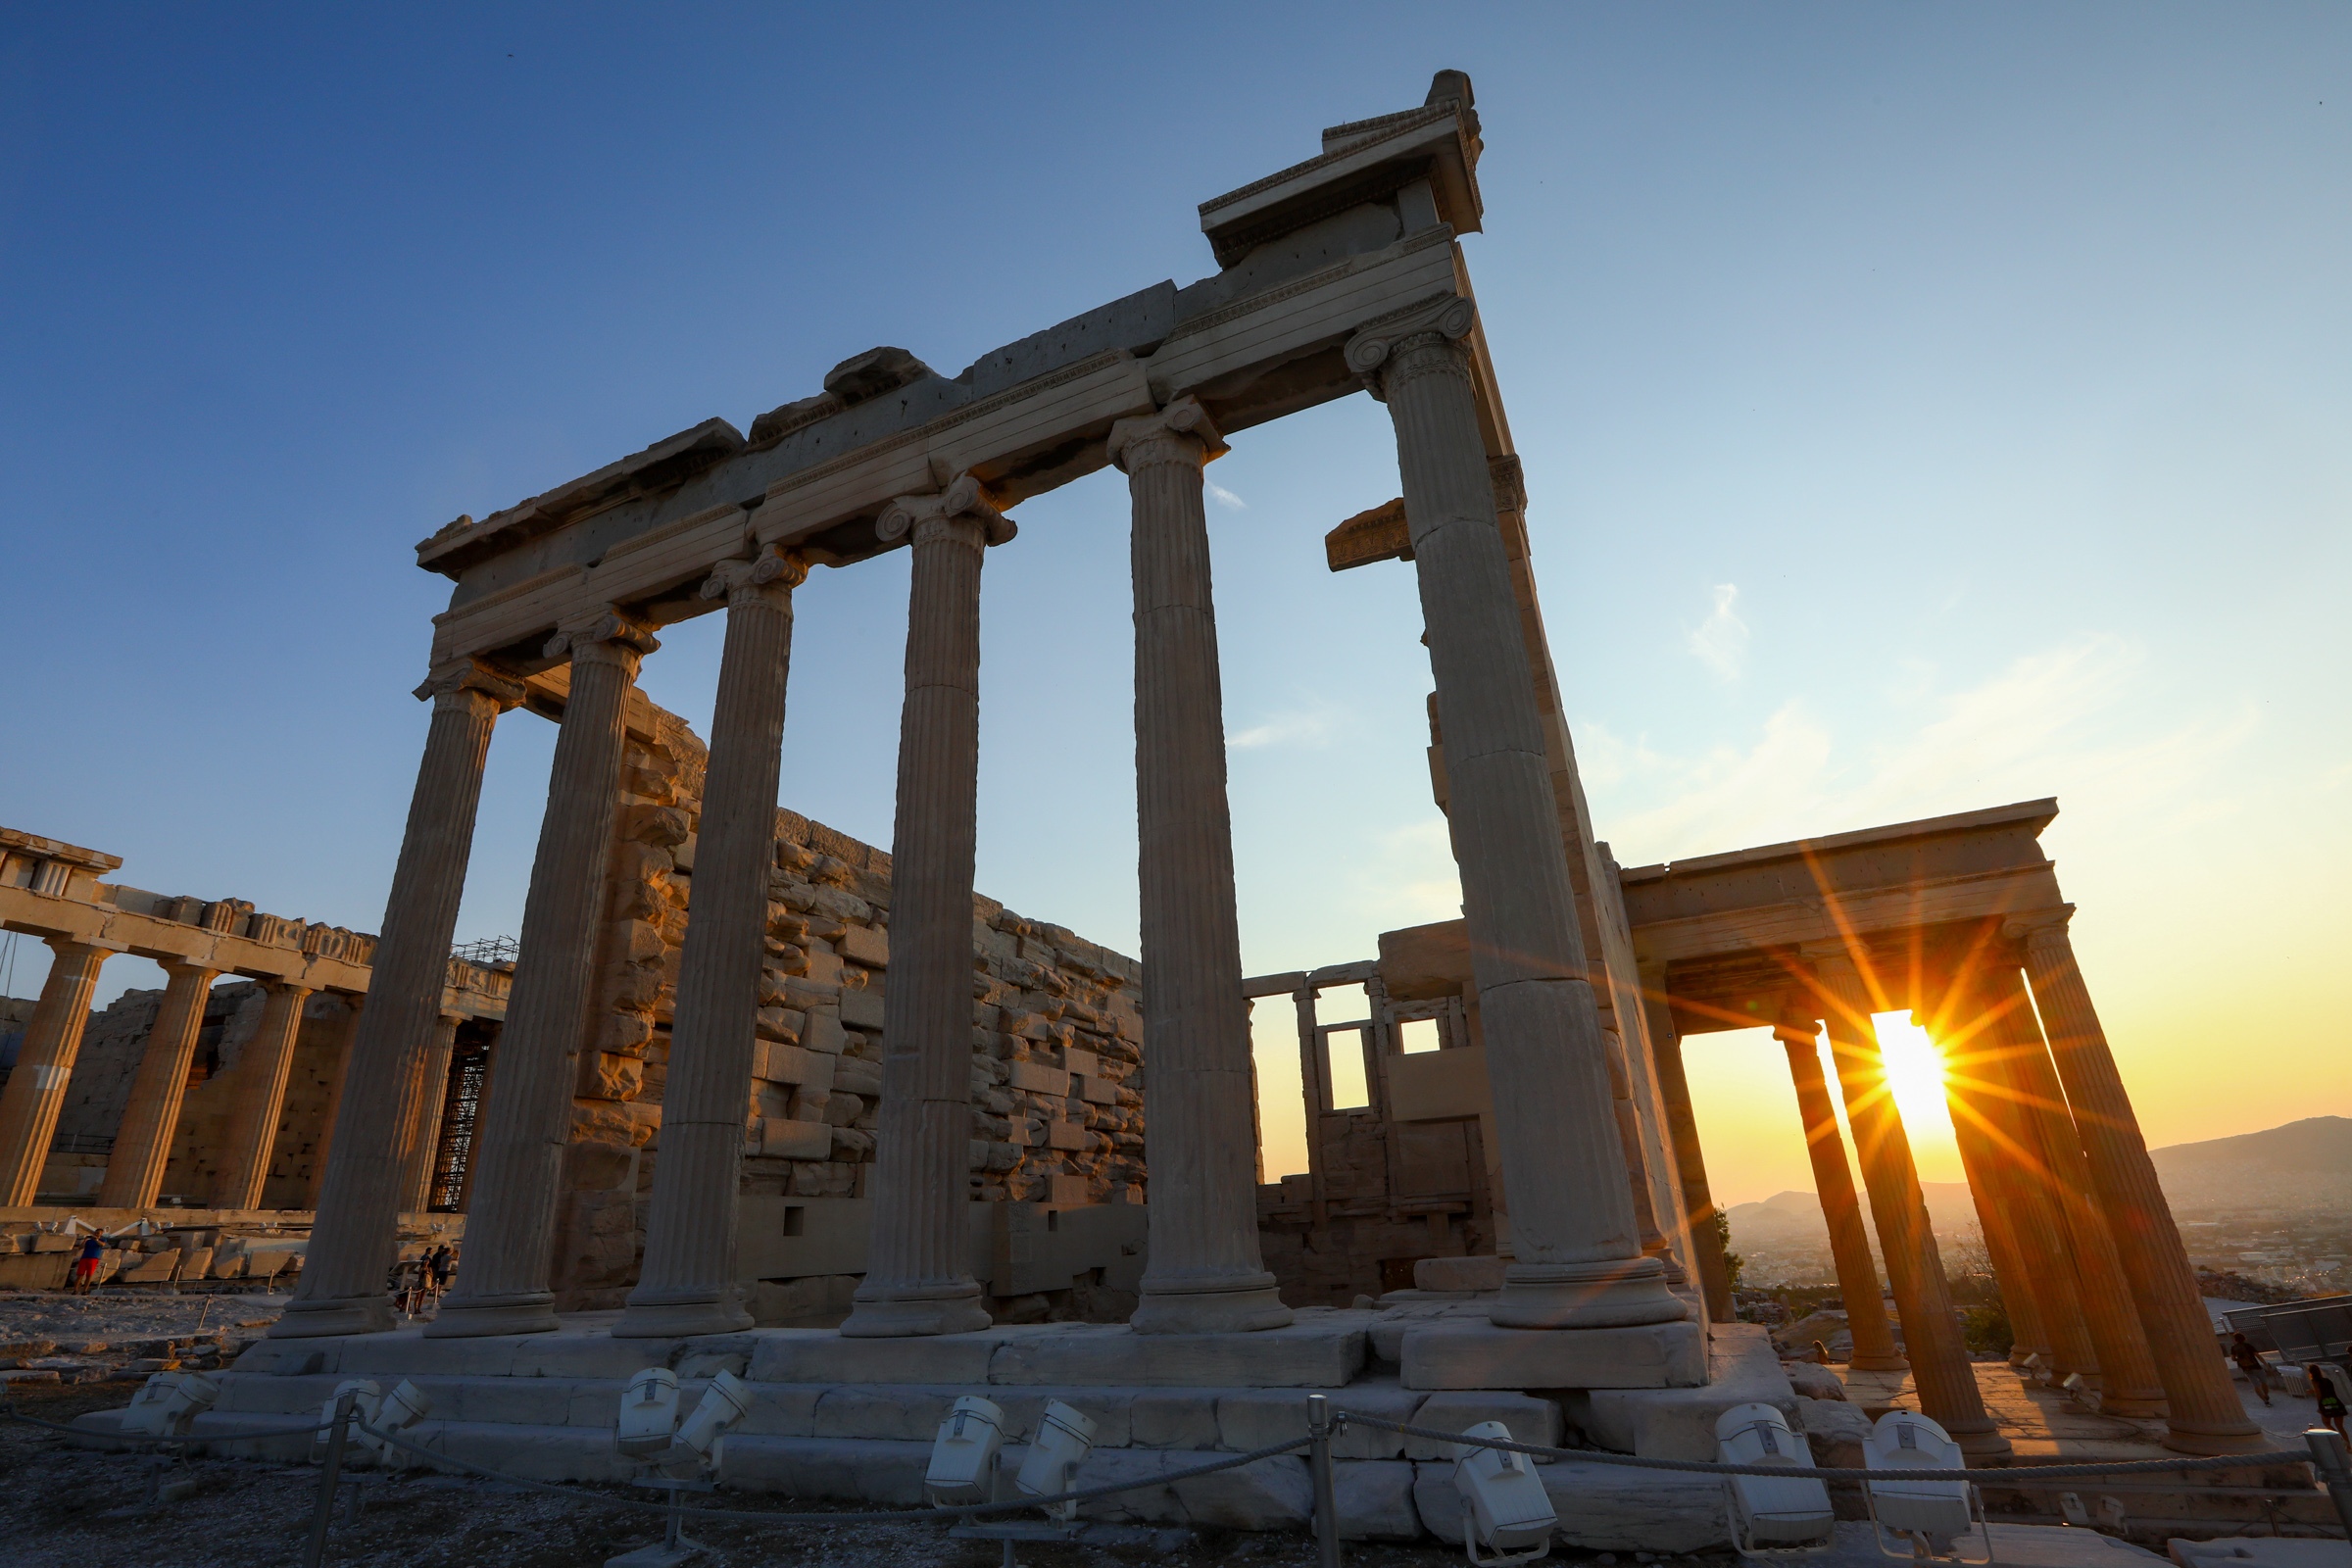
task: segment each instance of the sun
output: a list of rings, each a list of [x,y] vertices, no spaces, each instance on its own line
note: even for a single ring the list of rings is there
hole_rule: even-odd
[[[1888,1090],[1907,1130],[1917,1139],[1922,1131],[1949,1127],[1945,1059],[1927,1030],[1914,1023],[1906,1011],[1876,1014],[1877,1032],[1881,1045]]]

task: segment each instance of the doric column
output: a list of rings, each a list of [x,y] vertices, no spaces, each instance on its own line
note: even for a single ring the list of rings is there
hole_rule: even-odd
[[[53,955],[50,970],[21,1044],[16,1065],[0,1097],[0,1206],[25,1206],[33,1202],[87,1020],[99,970],[113,949],[54,937],[46,939]]]
[[[339,1117],[366,999],[364,994],[344,994],[339,998],[346,1009],[336,1036],[320,1133],[312,1159],[312,1169],[302,1206],[317,1210],[332,1152],[333,1133]]]
[[[1895,1370],[1907,1365],[1894,1345],[1844,1148],[1820,1062],[1812,1018],[1775,1030],[1785,1047],[1806,1137],[1808,1153],[1830,1237],[1835,1266],[1852,1340],[1848,1365],[1859,1370]]]
[[[164,1177],[192,1059],[215,971],[176,962],[164,962],[168,987],[145,1045],[96,1200],[102,1208],[144,1208],[156,1202]]]
[[[1668,1288],[1662,1263],[1642,1254],[1614,1120],[1605,1048],[1578,922],[1533,673],[1521,635],[1464,339],[1476,314],[1470,300],[1446,297],[1359,333],[1346,345],[1347,361],[1390,405],[1445,744],[1450,830],[1461,878],[1473,972],[1479,995],[1514,1254],[1490,1314],[1495,1325],[1523,1328],[1624,1325],[1681,1320],[1689,1309]]]
[[[1984,977],[1984,993],[2000,1045],[1990,1072],[2017,1115],[2019,1141],[2030,1156],[2020,1173],[2039,1187],[2076,1286],[2077,1301],[2099,1367],[2100,1410],[2118,1416],[2146,1417],[2164,1414],[2164,1394],[2143,1328],[2128,1292],[2114,1290],[2111,1283],[2126,1277],[2112,1237],[2091,1187],[2078,1130],[2064,1099],[2018,968],[2005,966]]]
[[[614,610],[558,630],[547,657],[570,656],[571,683],[552,764],[548,800],[528,889],[496,1092],[484,1108],[476,1148],[481,1164],[465,1240],[465,1267],[426,1336],[455,1337],[552,1331],[558,1327],[549,1277],[559,1167],[568,1132],[577,1057],[586,1030],[618,808],[626,701],[643,656],[659,646],[644,624]],[[408,1151],[403,1147],[398,1170],[406,1177]]]
[[[407,1135],[416,1123],[416,1099],[424,1092],[418,1065],[441,1008],[454,931],[470,854],[484,763],[496,718],[524,695],[521,684],[476,661],[463,660],[436,668],[416,694],[434,703],[426,741],[371,969],[368,997],[351,1048],[307,1258],[294,1300],[269,1332],[273,1338],[377,1332],[393,1325],[384,1282],[397,1250],[398,1212],[407,1195]]]
[[[971,1140],[970,1060],[978,736],[979,608],[983,554],[989,543],[1010,539],[1013,526],[987,503],[978,483],[965,474],[942,496],[899,499],[875,525],[885,542],[910,536],[912,559],[892,865],[891,961],[886,971],[883,1082],[873,1175],[868,1270],[840,1332],[854,1338],[967,1333],[990,1325],[965,1256]]]
[[[1988,1455],[2011,1451],[1985,1408],[1960,1330],[1919,1183],[1908,1138],[1886,1083],[1869,994],[1852,960],[1841,949],[1804,951],[1814,962],[1835,1063],[1901,1324],[1913,1380],[1924,1412],[1939,1422],[1968,1454]]]
[[[613,1333],[623,1337],[688,1335],[749,1328],[753,1320],[737,1298],[735,1248],[746,1098],[751,1081],[768,902],[793,620],[792,592],[808,575],[800,558],[770,552],[755,560],[724,562],[703,587],[704,598],[726,600],[726,625],[701,812],[692,905],[684,938],[644,1260],[639,1281]],[[963,940],[969,945],[968,852]]]
[[[1667,994],[1663,970],[1642,970],[1642,994],[1668,1136],[1687,1210],[1686,1219],[1699,1272],[1699,1283],[1709,1319],[1719,1322],[1733,1321],[1734,1309],[1723,1243],[1689,1091],[1681,1040]]]
[[[2036,1348],[2047,1350],[2057,1377],[2079,1372],[2096,1381],[2104,1361],[2085,1325],[2075,1266],[2060,1218],[2052,1206],[2040,1141],[2016,1101],[2000,1060],[2010,1048],[1998,1021],[1990,1016],[1988,990],[1973,979],[1956,983],[1937,1022],[1936,1043],[1945,1059],[1945,1093],[1967,1180],[1979,1201],[1980,1219],[2016,1328],[2022,1318],[2037,1330]]]
[[[1602,1035],[1612,1093],[1612,1108],[1641,1251],[1660,1261],[1670,1288],[1687,1286],[1689,1282],[1658,1221],[1628,1064],[1624,1041],[1614,1029],[1603,1028]]]
[[[222,1209],[259,1208],[278,1129],[279,1116],[306,1003],[313,992],[308,988],[272,981],[264,983],[267,994],[259,1024],[234,1069],[235,1087],[224,1141],[223,1156],[213,1183],[212,1206]]]
[[[445,1107],[447,1080],[454,1048],[455,1033],[462,1020],[457,1014],[443,1013],[437,1017],[421,1060],[419,1072],[420,1087],[407,1143],[410,1152],[406,1191],[401,1210],[408,1214],[429,1209],[431,1181],[438,1149],[442,1114]]]
[[[1154,415],[1116,422],[1109,436],[1109,458],[1130,477],[1135,709],[1145,1046],[1149,1076],[1147,1145],[1152,1179],[1146,1271],[1131,1325],[1139,1332],[1254,1331],[1293,1321],[1262,1262],[1256,1227],[1253,1151],[1243,1134],[1255,1116],[1248,1003],[1243,995],[1210,558],[1203,504],[1202,466],[1227,448],[1199,402],[1188,395]],[[1319,1118],[1309,1117],[1308,1138],[1319,1137]]]

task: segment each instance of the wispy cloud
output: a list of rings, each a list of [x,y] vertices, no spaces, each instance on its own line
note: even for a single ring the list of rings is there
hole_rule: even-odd
[[[1230,510],[1245,510],[1248,504],[1238,495],[1213,481],[1204,481],[1207,495],[1221,506]]]
[[[1253,750],[1295,745],[1316,745],[1327,741],[1335,733],[1344,710],[1322,699],[1313,699],[1303,707],[1270,714],[1258,723],[1230,734],[1227,739],[1228,750]]]
[[[1736,584],[1717,584],[1711,591],[1712,611],[1704,621],[1687,635],[1688,648],[1724,681],[1736,681],[1743,673],[1750,637],[1749,628],[1735,612],[1740,590]]]

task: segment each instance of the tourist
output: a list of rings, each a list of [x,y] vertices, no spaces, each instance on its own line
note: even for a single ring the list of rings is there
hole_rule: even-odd
[[[78,1250],[74,1272],[73,1289],[78,1293],[94,1289],[98,1282],[105,1248],[103,1239],[94,1231],[84,1237]]]
[[[2311,1394],[2317,1403],[2319,1420],[2341,1435],[2346,1433],[2347,1398],[2348,1385],[2352,1385],[2352,1374],[2332,1362],[2313,1361],[2307,1368]]]
[[[428,1254],[427,1265],[432,1292],[437,1296],[447,1293],[455,1272],[455,1261],[453,1250],[444,1242]]]
[[[2251,1344],[2242,1332],[2232,1334],[2228,1353],[2257,1392],[2266,1407],[2272,1403],[2265,1365],[2260,1350]]]

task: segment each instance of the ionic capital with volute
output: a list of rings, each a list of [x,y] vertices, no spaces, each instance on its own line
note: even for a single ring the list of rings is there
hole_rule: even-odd
[[[942,538],[963,543],[976,550],[1009,542],[1017,533],[1017,525],[992,503],[982,482],[968,472],[959,476],[942,493],[930,496],[910,496],[895,499],[875,520],[876,538],[887,544],[906,538],[916,547]]]
[[[494,705],[494,712],[504,712],[522,704],[528,690],[520,678],[495,664],[477,658],[461,658],[432,666],[425,680],[413,691],[417,700],[464,708],[484,701]]]
[[[2070,946],[2069,925],[2076,907],[2070,904],[2010,915],[2003,920],[2001,930],[2004,938],[2013,942],[2023,942],[2029,951],[2062,951]]]
[[[1230,450],[1198,398],[1187,393],[1152,415],[1122,418],[1112,425],[1107,442],[1109,461],[1123,472],[1133,475],[1139,467],[1159,464],[1188,465],[1196,468]]]
[[[781,602],[808,578],[808,566],[804,557],[771,545],[751,559],[720,561],[700,589],[702,599],[714,600],[724,599],[730,607],[748,601]]]
[[[633,679],[641,659],[660,648],[650,622],[610,605],[573,620],[561,623],[542,652],[548,659],[569,658],[574,663],[603,662],[620,666]]]
[[[1467,374],[1467,351],[1463,343],[1477,320],[1474,301],[1449,293],[1429,298],[1365,325],[1350,338],[1345,348],[1345,361],[1375,398],[1386,401],[1391,385],[1433,370]]]

